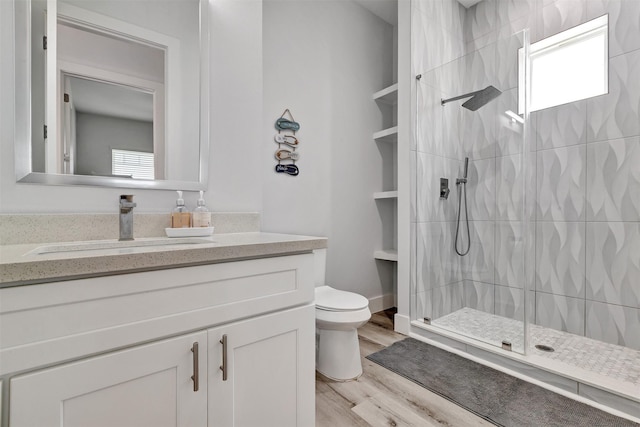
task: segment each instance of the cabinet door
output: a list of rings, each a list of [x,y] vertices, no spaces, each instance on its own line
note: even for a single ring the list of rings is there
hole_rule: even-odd
[[[207,375],[206,352],[206,332],[203,331],[79,361],[14,378],[10,384],[10,406],[9,423],[10,427],[33,426],[62,426],[66,427],[87,426],[121,427],[128,426],[205,426],[207,417],[206,382]],[[193,379],[195,363],[193,344],[198,342],[199,391],[195,392]]]
[[[315,306],[308,305],[303,307],[251,319],[209,330],[209,427],[215,427],[268,427],[313,426],[315,422]],[[223,346],[221,342],[226,335],[226,361],[227,379],[223,380]]]

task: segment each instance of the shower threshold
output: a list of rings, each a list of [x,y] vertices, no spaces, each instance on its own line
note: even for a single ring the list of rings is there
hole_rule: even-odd
[[[529,328],[529,346],[526,357],[524,353],[524,322],[469,308],[463,308],[448,315],[432,320],[430,326],[420,320],[412,321],[411,337],[428,341],[435,341],[460,352],[491,362],[572,393],[640,418],[640,351],[532,324]],[[503,340],[511,343],[512,351],[501,350]],[[536,345],[553,348],[553,352],[536,349]]]

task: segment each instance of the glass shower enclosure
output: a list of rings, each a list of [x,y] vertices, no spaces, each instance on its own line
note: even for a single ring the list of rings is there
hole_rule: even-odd
[[[523,250],[531,239],[528,232],[532,191],[528,191],[531,157],[528,138],[527,87],[528,32],[524,30],[476,48],[468,45],[467,53],[416,75],[414,114],[415,120],[412,173],[412,320],[512,351],[524,353],[527,347],[525,321],[532,308],[525,297],[531,286],[525,260],[532,252]]]

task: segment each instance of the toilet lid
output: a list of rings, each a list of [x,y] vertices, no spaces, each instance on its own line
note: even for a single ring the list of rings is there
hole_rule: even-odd
[[[315,303],[317,308],[330,311],[344,311],[359,310],[368,307],[369,301],[363,296],[355,293],[338,290],[327,286],[323,286],[315,288]]]

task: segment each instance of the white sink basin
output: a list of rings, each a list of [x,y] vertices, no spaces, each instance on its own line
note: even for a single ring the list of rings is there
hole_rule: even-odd
[[[145,248],[160,247],[180,245],[209,244],[214,243],[212,240],[203,238],[160,238],[152,239],[145,239],[125,241],[119,241],[107,240],[87,242],[78,242],[59,244],[53,244],[41,246],[24,255],[35,255],[52,254],[69,252],[86,251],[109,250],[131,248]]]

